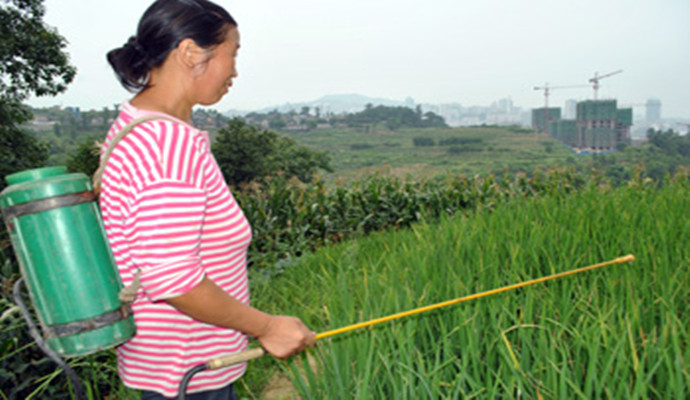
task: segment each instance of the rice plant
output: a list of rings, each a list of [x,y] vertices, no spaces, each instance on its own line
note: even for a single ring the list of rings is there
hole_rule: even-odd
[[[631,253],[637,257],[634,263],[609,267],[364,329],[321,341],[313,352],[318,366],[301,371],[291,362],[292,380],[302,399],[419,399],[514,398],[557,399],[647,399],[678,399],[690,397],[690,350],[688,346],[690,286],[690,186],[685,178],[659,189],[637,181],[617,189],[598,184],[568,196],[557,194],[507,201],[499,208],[479,210],[475,214],[444,217],[440,223],[414,225],[408,230],[372,235],[306,256],[271,284],[256,289],[256,304],[301,316],[318,332],[518,282],[601,262]]]

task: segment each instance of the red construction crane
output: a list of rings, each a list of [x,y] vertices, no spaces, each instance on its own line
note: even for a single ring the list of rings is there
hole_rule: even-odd
[[[594,94],[594,100],[597,100],[598,94],[598,90],[600,86],[599,83],[600,80],[611,76],[620,73],[624,71],[622,70],[619,70],[612,72],[599,76],[597,71],[594,76],[594,77],[589,79],[589,82],[593,84]]]

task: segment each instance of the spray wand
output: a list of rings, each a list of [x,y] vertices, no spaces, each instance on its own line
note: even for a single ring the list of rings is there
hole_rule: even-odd
[[[631,254],[608,261],[527,281],[486,291],[430,305],[351,325],[317,334],[315,340],[326,338],[362,328],[371,326],[452,305],[536,284],[576,274],[611,265],[634,261],[635,257]],[[181,382],[178,400],[186,400],[186,388],[193,375],[204,370],[214,370],[259,358],[268,353],[263,348],[259,347],[232,355],[211,360],[195,367],[188,371]]]

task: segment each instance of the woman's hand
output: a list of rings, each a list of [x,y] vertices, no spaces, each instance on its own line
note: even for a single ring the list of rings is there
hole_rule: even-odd
[[[179,310],[195,319],[206,323],[237,330],[257,338],[268,353],[279,358],[286,358],[301,352],[307,346],[313,346],[315,341],[315,333],[308,329],[298,318],[287,316],[268,314],[238,301],[221,289],[208,278],[204,278],[201,283],[185,294],[167,299],[167,302]]]
[[[315,333],[310,330],[304,325],[300,319],[288,316],[277,315],[270,317],[263,331],[257,338],[268,353],[279,358],[286,358],[294,355],[304,350],[305,347],[314,345],[315,341]]]

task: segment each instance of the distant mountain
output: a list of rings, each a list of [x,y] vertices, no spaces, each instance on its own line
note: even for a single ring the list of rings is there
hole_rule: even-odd
[[[304,107],[310,107],[312,110],[318,106],[321,114],[330,113],[338,114],[345,113],[352,113],[362,111],[367,104],[391,106],[402,106],[415,107],[414,99],[409,98],[404,101],[381,98],[374,98],[358,94],[334,94],[332,95],[326,95],[316,100],[308,102],[290,103],[254,110],[252,111],[262,113],[277,110],[282,113],[293,110],[299,112]],[[242,112],[232,110],[225,113],[226,115],[230,116],[245,115],[250,111]]]

